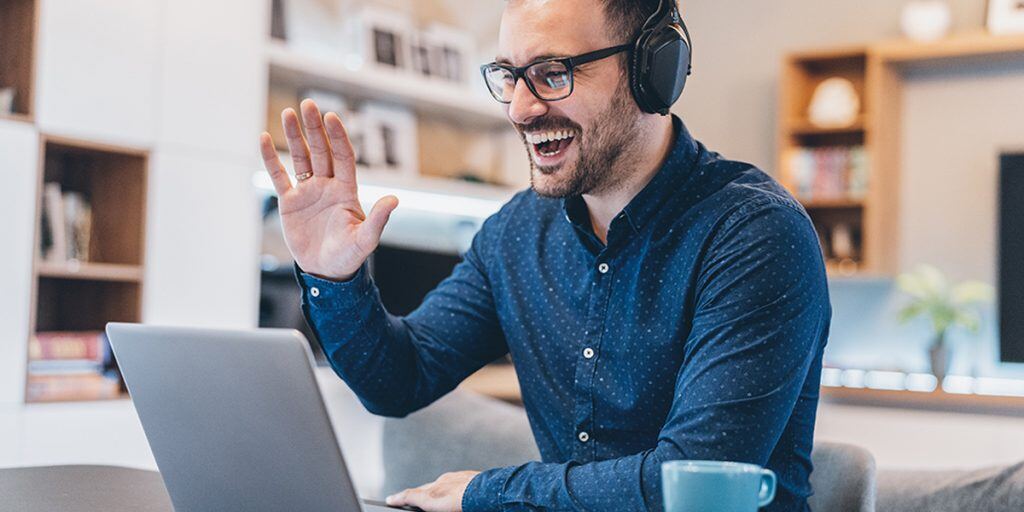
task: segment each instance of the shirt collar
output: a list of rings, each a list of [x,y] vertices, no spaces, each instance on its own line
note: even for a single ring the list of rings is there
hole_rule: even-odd
[[[679,191],[678,186],[682,178],[689,175],[694,166],[698,152],[698,146],[681,119],[673,114],[672,119],[675,135],[673,146],[661,167],[651,180],[627,205],[616,219],[623,216],[634,233],[638,233],[655,214],[666,199]],[[578,195],[562,199],[566,220],[575,225],[589,229],[590,223],[588,211],[582,197]]]

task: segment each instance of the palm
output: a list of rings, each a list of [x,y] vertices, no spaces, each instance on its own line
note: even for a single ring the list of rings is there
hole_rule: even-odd
[[[355,159],[343,127],[336,115],[329,114],[322,125],[315,104],[308,100],[301,105],[311,144],[306,145],[294,111],[285,110],[283,120],[297,174],[312,173],[312,177],[292,186],[266,133],[261,141],[264,160],[278,192],[280,213],[286,242],[295,260],[306,272],[331,279],[344,280],[350,278],[378,245],[382,229],[397,202],[392,196],[380,200],[367,218],[359,202],[354,167]]]

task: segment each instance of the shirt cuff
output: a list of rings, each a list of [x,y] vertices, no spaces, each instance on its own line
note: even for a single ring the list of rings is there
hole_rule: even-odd
[[[498,511],[502,509],[502,493],[508,479],[516,468],[511,466],[488,470],[480,473],[471,480],[463,496],[462,505],[463,512],[487,512]]]
[[[302,291],[302,304],[317,310],[330,310],[335,311],[351,309],[372,292],[373,286],[367,263],[364,263],[350,280],[342,282],[331,281],[319,278],[306,273],[296,264],[295,269],[295,275]]]

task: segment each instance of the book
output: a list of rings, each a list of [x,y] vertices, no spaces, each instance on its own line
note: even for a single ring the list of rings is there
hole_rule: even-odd
[[[63,207],[63,201],[60,183],[50,182],[44,185],[44,208],[47,225],[44,229],[50,234],[51,243],[43,257],[46,261],[65,261],[68,249],[65,224],[66,218]]]
[[[48,360],[87,360],[100,363],[104,361],[106,349],[106,341],[104,333],[97,331],[87,331],[83,332],[39,332],[32,337],[29,343],[29,355],[31,361]]]
[[[31,402],[89,400],[99,400],[112,399],[121,397],[121,386],[119,380],[96,373],[84,373],[80,374],[54,375],[29,375],[27,382],[26,393],[27,400]]]
[[[784,156],[781,180],[794,196],[803,201],[832,200],[850,199],[857,200],[866,196],[869,184],[869,164],[867,155],[862,146],[837,146],[830,147],[796,148],[791,150]]]

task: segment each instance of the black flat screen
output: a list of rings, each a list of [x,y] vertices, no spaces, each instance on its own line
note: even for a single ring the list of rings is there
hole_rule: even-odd
[[[1001,159],[1000,194],[1000,249],[999,294],[1000,346],[1001,360],[1007,362],[1024,363],[1024,153],[1003,155]]]

